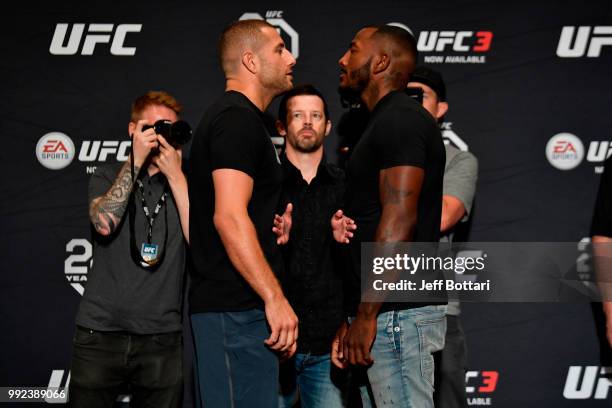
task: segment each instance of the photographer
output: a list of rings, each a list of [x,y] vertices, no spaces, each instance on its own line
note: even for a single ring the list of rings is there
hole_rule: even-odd
[[[69,407],[111,407],[120,392],[129,387],[132,406],[163,407],[180,406],[182,394],[182,345],[181,320],[183,277],[185,266],[189,208],[186,178],[181,169],[182,155],[180,144],[185,141],[174,127],[181,109],[175,98],[164,92],[150,91],[134,101],[128,130],[132,138],[132,153],[126,163],[98,167],[89,184],[89,217],[93,227],[93,263],[76,319],[77,326],[73,344]],[[184,122],[180,122],[184,134],[191,131]]]

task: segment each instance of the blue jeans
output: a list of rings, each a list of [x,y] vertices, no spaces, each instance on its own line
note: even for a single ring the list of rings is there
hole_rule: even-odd
[[[299,399],[301,408],[340,408],[346,405],[342,400],[346,398],[346,372],[338,369],[331,364],[330,354],[316,355],[298,353],[291,359],[281,364],[280,373],[280,384],[279,407],[284,408],[291,408]]]
[[[191,321],[195,347],[196,371],[200,399],[204,408],[260,408],[275,408],[278,403],[278,359],[275,353],[265,346],[264,341],[269,335],[265,314],[262,310],[254,309],[253,310],[234,312],[213,312],[191,314]]]
[[[377,407],[390,406],[412,408],[433,408],[434,374],[434,362],[433,353],[444,348],[446,325],[446,305],[432,305],[423,307],[382,313],[377,317],[377,335],[370,353],[375,363],[366,370],[369,385],[360,385],[363,407],[370,407],[372,397]]]

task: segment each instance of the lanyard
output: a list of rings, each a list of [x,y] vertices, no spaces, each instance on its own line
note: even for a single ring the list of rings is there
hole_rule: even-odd
[[[151,261],[145,260],[136,242],[135,229],[136,203],[135,190],[131,192],[128,206],[129,218],[130,242],[131,240],[130,250],[131,256],[134,262],[141,267],[148,269],[152,271],[156,270],[162,262],[165,255],[165,248],[167,243],[168,233],[168,207],[164,212],[165,220],[163,244],[156,259]],[[132,179],[135,179],[141,193],[142,199],[142,207],[145,215],[148,221],[148,227],[147,238],[148,244],[151,244],[152,236],[152,231],[154,222],[161,209],[165,203],[168,193],[168,182],[165,183],[163,192],[152,214],[151,214],[144,198],[144,186],[140,180],[136,178],[136,174],[133,163],[133,154],[131,154],[131,171]]]
[[[164,187],[164,190],[157,203],[154,209],[152,215],[147,205],[145,198],[144,186],[141,180],[137,178],[136,182],[138,186],[139,190],[141,194],[141,199],[142,207],[144,214],[147,219],[149,227],[147,234],[147,243],[151,244],[152,238],[153,226],[156,218],[164,205],[168,194],[167,182]]]

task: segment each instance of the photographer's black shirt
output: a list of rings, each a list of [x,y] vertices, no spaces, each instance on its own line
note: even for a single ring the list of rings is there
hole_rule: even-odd
[[[76,321],[77,325],[101,331],[125,331],[138,334],[150,334],[177,331],[181,330],[183,280],[186,256],[185,245],[178,212],[171,193],[168,193],[166,200],[154,222],[152,241],[162,250],[167,219],[168,236],[163,260],[156,270],[144,269],[136,264],[130,253],[130,239],[129,216],[127,210],[114,233],[107,237],[98,234],[92,227],[93,245],[93,260],[91,269],[84,284],[85,290],[78,312]],[[113,165],[98,166],[90,180],[89,189],[89,202],[105,194],[114,182],[124,162]],[[143,184],[144,197],[150,212],[154,209],[164,190],[166,179],[161,172],[150,177],[144,168],[139,176]],[[142,207],[142,195],[139,189],[135,186],[135,236],[136,244],[139,248],[147,239],[148,223]]]
[[[206,111],[195,134],[190,157],[190,169],[188,173],[190,204],[190,246],[194,265],[189,296],[191,313],[237,311],[263,307],[263,302],[232,264],[213,222],[215,198],[212,173],[216,169],[232,169],[241,171],[253,179],[253,192],[247,208],[266,259],[277,276],[281,274],[283,265],[282,258],[272,229],[274,217],[280,195],[282,182],[282,170],[279,158],[264,123],[262,112],[247,98],[239,92],[229,91]]]
[[[442,185],[445,162],[445,151],[439,128],[429,113],[417,102],[403,92],[394,91],[388,94],[379,101],[372,111],[366,130],[355,147],[348,163],[347,180],[346,214],[355,220],[358,227],[350,244],[351,266],[348,282],[350,288],[345,295],[347,299],[347,313],[354,316],[360,300],[361,286],[361,242],[373,242],[382,213],[379,186],[379,175],[381,170],[398,166],[415,166],[423,169],[425,174],[418,202],[417,223],[413,236],[413,242],[438,242],[440,234],[442,195]],[[427,303],[384,304],[381,311],[427,306]]]

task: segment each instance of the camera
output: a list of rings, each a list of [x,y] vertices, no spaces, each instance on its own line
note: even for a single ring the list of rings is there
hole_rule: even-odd
[[[177,148],[187,143],[192,138],[192,130],[190,126],[187,122],[180,120],[173,123],[168,120],[163,119],[155,122],[155,125],[144,125],[142,128],[143,131],[153,128],[156,134],[162,135],[168,142],[172,146],[176,149]]]

